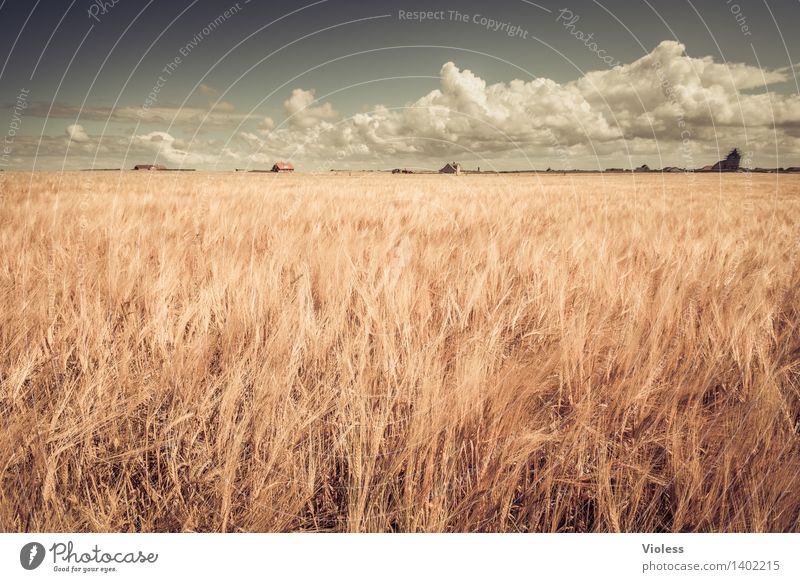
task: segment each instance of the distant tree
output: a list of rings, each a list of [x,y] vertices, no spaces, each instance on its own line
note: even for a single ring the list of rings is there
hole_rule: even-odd
[[[733,148],[728,154],[725,159],[718,162],[712,166],[712,170],[719,171],[737,171],[740,165],[741,155],[738,148]]]

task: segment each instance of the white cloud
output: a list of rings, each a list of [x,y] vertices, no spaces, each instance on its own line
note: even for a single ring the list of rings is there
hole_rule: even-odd
[[[591,72],[570,85],[582,94],[593,109],[604,112],[606,117],[614,120],[628,137],[652,135],[651,120],[656,126],[658,139],[668,139],[680,134],[676,121],[681,115],[692,130],[698,131],[704,128],[732,126],[756,128],[800,122],[800,97],[768,93],[767,86],[787,80],[787,72],[763,70],[753,66],[737,63],[715,63],[711,57],[695,58],[687,56],[683,45],[673,41],[663,41],[649,54],[632,63],[611,70]],[[761,90],[757,93],[744,91]]]
[[[448,61],[440,69],[440,87],[402,108],[378,107],[333,124],[336,114],[332,104],[316,105],[314,92],[296,89],[284,104],[289,117],[283,125],[267,134],[262,147],[289,155],[328,159],[343,153],[354,160],[371,157],[412,156],[423,158],[473,154],[492,158],[527,153],[533,156],[554,155],[590,157],[642,151],[674,155],[682,141],[688,137],[699,155],[712,155],[718,141],[723,148],[744,144],[745,132],[752,148],[766,146],[777,128],[779,140],[794,154],[798,153],[796,135],[800,126],[800,97],[767,91],[767,86],[788,80],[787,70],[771,71],[740,63],[716,63],[712,57],[694,58],[687,56],[683,44],[666,40],[648,54],[630,64],[588,73],[576,81],[561,84],[549,79],[517,80],[489,85],[477,75]]]
[[[310,128],[315,126],[322,121],[336,118],[338,114],[330,103],[314,106],[315,98],[314,91],[308,91],[298,88],[293,91],[291,97],[283,103],[288,117],[288,122],[292,125],[303,128]]]
[[[77,143],[86,143],[90,141],[89,137],[82,126],[78,124],[72,124],[66,127],[65,132],[67,136],[69,141]]]
[[[153,152],[169,164],[189,166],[215,165],[227,159],[258,164],[277,159],[294,159],[306,167],[340,167],[373,164],[383,167],[398,165],[439,165],[442,160],[470,158],[524,161],[527,155],[535,167],[587,167],[598,156],[598,166],[619,165],[628,153],[640,164],[643,157],[656,161],[661,154],[665,165],[701,166],[716,160],[717,150],[739,145],[756,153],[756,163],[768,165],[777,144],[783,163],[800,153],[800,96],[774,92],[770,86],[790,80],[790,69],[767,70],[741,63],[718,63],[711,57],[689,57],[681,43],[665,41],[634,62],[609,69],[589,72],[574,81],[562,83],[543,78],[489,84],[475,73],[448,62],[441,67],[439,87],[400,107],[377,106],[348,118],[341,118],[332,103],[317,100],[314,91],[296,88],[284,103],[286,119],[278,125],[270,118],[237,113],[232,103],[222,101],[212,110],[200,107],[154,107],[146,111],[144,122],[165,125],[173,122],[181,131],[207,124],[225,131],[244,121],[254,124],[237,132],[227,147],[207,140],[185,144],[162,130],[133,136],[134,153]],[[114,121],[142,119],[138,107],[121,107],[112,112]],[[66,128],[71,142],[86,143],[90,138],[80,125]],[[82,117],[106,119],[109,110],[83,110]],[[688,139],[694,160],[681,159],[683,141]],[[216,89],[202,86],[200,91],[210,96]]]
[[[261,132],[268,132],[272,130],[275,126],[274,120],[270,117],[264,117],[257,126],[257,129]]]

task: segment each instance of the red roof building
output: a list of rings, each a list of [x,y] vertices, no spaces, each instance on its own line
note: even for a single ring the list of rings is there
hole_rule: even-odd
[[[273,166],[271,171],[276,173],[281,172],[293,172],[294,168],[291,163],[283,162],[276,162]]]

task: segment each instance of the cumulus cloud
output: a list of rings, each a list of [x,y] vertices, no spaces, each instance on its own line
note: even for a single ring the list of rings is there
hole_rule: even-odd
[[[262,147],[296,157],[302,155],[326,159],[408,156],[446,156],[470,152],[480,155],[492,155],[512,150],[581,145],[589,141],[603,142],[621,139],[624,134],[599,110],[593,107],[575,86],[564,86],[545,78],[490,85],[469,70],[461,70],[451,61],[441,67],[439,88],[403,107],[395,108],[380,106],[337,122],[330,122],[336,117],[332,104],[316,106],[313,93],[297,89],[285,104],[288,116],[287,122],[266,134]]]
[[[800,97],[772,92],[768,86],[788,80],[787,70],[764,70],[742,63],[716,63],[712,57],[693,58],[685,54],[685,47],[676,41],[664,41],[648,54],[630,64],[588,73],[573,82],[560,83],[544,78],[488,84],[473,72],[448,61],[440,69],[440,87],[401,108],[376,107],[335,123],[336,113],[330,102],[319,106],[312,91],[296,89],[284,104],[288,117],[285,123],[267,134],[259,147],[322,159],[345,155],[355,158],[401,156],[436,157],[471,153],[489,158],[519,151],[536,155],[560,153],[564,157],[604,155],[622,152],[675,152],[677,145],[690,139],[700,155],[722,141],[723,149],[746,138],[755,148],[774,139],[777,129],[779,141],[796,154],[798,146],[795,136],[800,125]]]
[[[612,158],[617,165],[627,154],[642,164],[642,157],[664,156],[664,165],[700,166],[715,160],[718,152],[738,144],[766,157],[778,147],[782,159],[800,154],[800,96],[774,91],[771,86],[791,80],[791,69],[767,70],[741,63],[718,63],[711,57],[690,57],[681,43],[666,40],[632,63],[588,73],[573,81],[560,83],[546,77],[489,84],[477,74],[448,61],[441,67],[439,87],[400,107],[378,105],[343,119],[331,103],[317,100],[314,91],[296,88],[283,103],[286,117],[280,124],[271,118],[237,113],[231,103],[222,101],[214,109],[154,107],[146,112],[146,123],[173,123],[182,130],[204,123],[226,131],[245,121],[253,124],[238,130],[226,146],[209,140],[184,144],[166,131],[153,131],[132,137],[133,152],[150,152],[171,165],[196,166],[217,165],[229,159],[238,163],[265,163],[277,159],[301,160],[305,167],[343,167],[350,163],[381,166],[438,164],[445,159],[529,160],[537,167],[585,166],[596,157],[600,166]],[[82,117],[105,119],[110,112],[115,120],[141,119],[138,108],[119,108],[115,110],[83,110]],[[90,140],[81,126],[67,127],[67,136],[74,142]],[[687,161],[677,157],[688,140],[696,159]],[[214,89],[206,87],[200,91],[210,96]]]
[[[606,71],[593,71],[571,84],[585,97],[590,106],[615,122],[628,137],[652,135],[651,122],[655,125],[662,140],[676,135],[675,117],[682,117],[686,123],[696,129],[725,126],[754,127],[768,127],[797,122],[800,118],[800,101],[797,96],[780,95],[767,91],[767,86],[788,80],[786,71],[771,71],[740,63],[716,63],[711,57],[693,58],[685,54],[685,47],[678,42],[664,41],[649,54],[630,64]],[[759,89],[759,93],[745,92]]]
[[[336,118],[338,114],[330,103],[326,103],[315,106],[315,96],[314,91],[309,91],[298,88],[293,91],[291,97],[283,103],[290,124],[302,128],[310,128],[316,126],[322,121]]]
[[[267,116],[262,119],[257,126],[257,129],[261,132],[268,132],[272,130],[275,126],[274,120],[270,117]]]
[[[65,132],[67,136],[69,141],[77,143],[86,143],[90,141],[90,139],[88,135],[85,131],[82,125],[76,124],[71,124],[66,127]]]

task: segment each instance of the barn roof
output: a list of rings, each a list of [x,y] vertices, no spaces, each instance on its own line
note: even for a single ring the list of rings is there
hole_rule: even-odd
[[[448,162],[443,168],[438,171],[441,173],[455,173],[460,172],[461,168],[461,164],[457,162]]]

